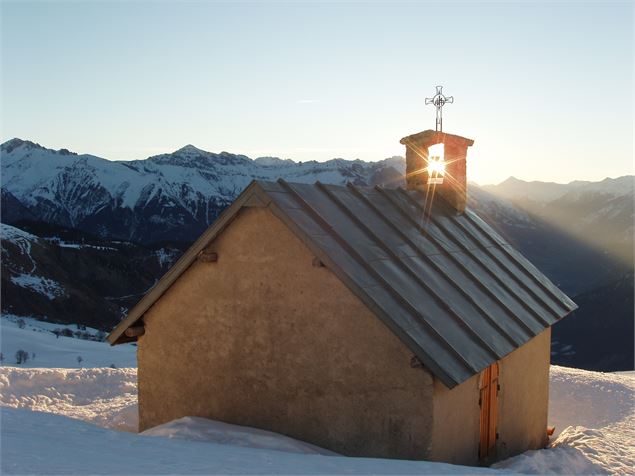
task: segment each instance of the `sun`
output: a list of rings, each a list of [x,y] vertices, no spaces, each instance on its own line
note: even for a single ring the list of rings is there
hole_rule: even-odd
[[[442,159],[434,158],[430,158],[427,166],[428,174],[432,176],[443,176],[445,173],[445,163]]]
[[[430,146],[428,151],[427,172],[431,178],[437,178],[441,179],[445,174],[444,147],[444,143],[438,143]]]

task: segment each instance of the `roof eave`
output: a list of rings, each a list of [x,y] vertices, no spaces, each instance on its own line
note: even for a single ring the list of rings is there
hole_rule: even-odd
[[[262,189],[254,179],[231,205],[227,207],[208,229],[193,243],[179,259],[130,311],[126,317],[113,329],[106,339],[112,346],[137,340],[125,335],[125,331],[139,321],[152,306],[196,259],[197,255],[226,227],[250,198],[257,193],[262,200],[262,196],[258,191]]]

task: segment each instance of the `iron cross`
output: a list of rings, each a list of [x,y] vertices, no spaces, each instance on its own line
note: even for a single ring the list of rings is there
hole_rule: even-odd
[[[436,94],[431,98],[425,98],[425,105],[433,104],[436,108],[436,123],[435,130],[442,133],[442,107],[447,103],[453,103],[453,96],[448,97],[444,96],[442,92],[443,86],[436,86]]]

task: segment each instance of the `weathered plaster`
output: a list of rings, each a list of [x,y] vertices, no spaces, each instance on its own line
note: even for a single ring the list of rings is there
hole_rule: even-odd
[[[425,369],[410,367],[411,352],[326,268],[313,266],[313,255],[289,229],[265,208],[243,209],[210,248],[219,254],[216,263],[195,262],[148,311],[144,319],[146,332],[138,341],[140,430],[188,415],[199,416],[276,431],[348,455],[420,459],[426,458],[432,426],[432,377]]]
[[[436,378],[434,384],[433,423],[429,459],[457,464],[470,465],[478,464],[479,427],[480,423],[479,391],[478,384],[480,375],[476,375],[450,390]]]
[[[497,431],[499,435],[495,453],[488,462],[504,459],[531,449],[537,449],[543,446],[547,425],[550,352],[550,329],[548,329],[499,361],[499,374],[500,391],[498,397]],[[429,459],[459,464],[474,465],[478,464],[480,418],[478,374],[450,391],[436,379],[434,384],[433,427]]]
[[[499,420],[498,427],[499,439],[497,445],[497,459],[503,459],[531,449],[537,449],[543,446],[547,427],[549,384],[550,346],[551,329],[549,328],[518,349],[502,359],[500,367]]]

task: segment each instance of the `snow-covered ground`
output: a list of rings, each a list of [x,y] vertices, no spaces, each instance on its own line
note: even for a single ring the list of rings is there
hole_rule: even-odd
[[[67,328],[74,332],[78,330],[75,325],[70,325],[47,323],[30,318],[7,315],[3,315],[0,319],[0,350],[3,356],[3,365],[16,365],[15,353],[19,350],[23,350],[29,354],[29,359],[19,367],[75,368],[86,367],[109,367],[113,365],[118,368],[125,367],[136,367],[136,347],[130,344],[116,347],[111,346],[105,342],[98,342],[71,337],[53,335],[52,330]],[[84,331],[94,335],[99,332],[95,329],[88,328]],[[22,330],[18,325],[20,319],[26,324]]]
[[[2,474],[422,474],[482,474],[491,470],[435,463],[301,454],[275,450],[269,450],[206,442],[138,435],[106,429],[58,415],[15,409],[2,409],[2,461],[0,467]]]
[[[557,436],[548,449],[527,452],[499,463],[493,468],[477,468],[426,462],[343,457],[281,435],[197,418],[183,418],[137,435],[136,368],[106,368],[112,362],[134,364],[134,346],[111,348],[103,343],[55,336],[44,329],[49,325],[30,321],[22,330],[13,322],[2,319],[2,352],[8,356],[7,348],[27,347],[35,349],[36,359],[27,364],[42,367],[6,366],[0,368],[0,405],[2,412],[0,473],[5,474],[208,474],[212,473],[233,474],[430,474],[530,473],[539,474],[632,474],[635,467],[635,376],[631,374],[606,374],[554,366],[551,370],[550,423],[557,427]],[[83,368],[77,368],[76,353],[84,355]],[[59,361],[65,368],[45,368],[56,367]]]
[[[136,432],[138,427],[136,372],[135,368],[118,369],[104,368],[78,369],[59,369],[3,367],[0,371],[0,407],[7,408],[17,408],[56,414],[88,422],[107,428],[113,428],[125,431]]]
[[[550,391],[549,424],[556,426],[555,438],[548,449],[528,452],[495,465],[496,467],[523,473],[536,474],[554,473],[559,474],[635,474],[635,376],[631,373],[601,373],[556,366],[552,366],[550,374]]]
[[[144,431],[141,435],[174,438],[196,441],[202,441],[235,446],[282,451],[293,453],[337,456],[337,453],[279,434],[264,430],[225,423],[198,417],[185,417],[166,423]]]

